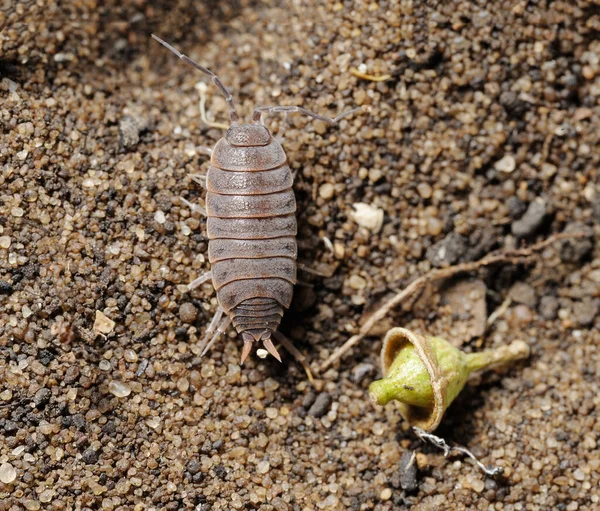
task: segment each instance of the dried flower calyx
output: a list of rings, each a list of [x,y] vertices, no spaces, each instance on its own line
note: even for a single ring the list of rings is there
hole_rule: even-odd
[[[524,341],[516,341],[509,345],[492,350],[468,354],[456,348],[443,338],[418,334],[403,328],[394,328],[385,335],[381,356],[384,378],[373,382],[368,389],[373,402],[382,405],[392,400],[396,401],[401,414],[410,424],[429,432],[437,428],[447,408],[462,390],[472,372],[526,358],[530,355],[530,347]]]

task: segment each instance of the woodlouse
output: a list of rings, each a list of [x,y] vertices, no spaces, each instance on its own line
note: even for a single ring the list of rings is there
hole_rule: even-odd
[[[230,111],[231,124],[225,136],[219,140],[213,149],[204,148],[211,157],[211,164],[206,176],[192,175],[193,179],[207,189],[205,208],[184,202],[207,217],[207,232],[209,239],[209,259],[211,269],[186,286],[191,290],[211,279],[216,291],[219,306],[209,325],[200,347],[204,355],[232,323],[244,342],[241,357],[242,364],[251,352],[254,343],[262,343],[267,351],[281,362],[281,358],[273,343],[272,336],[293,352],[296,351],[288,340],[277,330],[284,312],[290,306],[297,271],[296,218],[296,204],[292,186],[294,177],[287,163],[286,155],[281,145],[261,122],[261,113],[299,113],[332,124],[361,109],[353,109],[333,118],[327,118],[297,106],[261,106],[255,108],[251,124],[241,124],[232,97],[216,74],[195,62],[153,34],[152,37],[179,57],[210,77],[225,97]]]

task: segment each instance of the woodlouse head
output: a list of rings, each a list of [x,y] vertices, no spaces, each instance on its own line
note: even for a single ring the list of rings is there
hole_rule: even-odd
[[[271,140],[271,135],[268,129],[264,125],[258,124],[248,124],[240,125],[234,124],[227,130],[226,138],[229,143],[234,146],[246,147],[265,146],[269,144]]]

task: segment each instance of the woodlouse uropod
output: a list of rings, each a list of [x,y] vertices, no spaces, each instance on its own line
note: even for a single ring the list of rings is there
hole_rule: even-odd
[[[290,306],[297,271],[296,218],[296,204],[293,189],[293,174],[287,163],[286,155],[281,145],[261,122],[262,113],[299,113],[332,124],[361,109],[353,109],[333,118],[328,118],[296,106],[260,106],[253,109],[252,124],[242,124],[235,108],[233,98],[216,74],[195,62],[153,34],[152,37],[180,58],[210,77],[226,99],[230,112],[230,126],[225,136],[219,140],[213,149],[205,149],[211,156],[211,163],[206,176],[192,175],[193,179],[206,189],[206,208],[186,203],[206,216],[211,270],[201,275],[186,287],[190,290],[212,279],[219,305],[200,344],[203,355],[232,324],[244,341],[241,357],[242,364],[251,352],[254,343],[262,342],[266,350],[281,362],[280,356],[273,343],[272,336],[294,352],[291,343],[277,330],[284,312]]]

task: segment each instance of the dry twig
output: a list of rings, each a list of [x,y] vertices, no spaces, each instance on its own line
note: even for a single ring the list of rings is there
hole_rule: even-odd
[[[560,240],[579,238],[588,236],[583,231],[573,233],[559,233],[529,247],[512,250],[502,250],[491,253],[477,261],[459,264],[445,268],[434,269],[416,279],[405,288],[388,300],[376,311],[370,317],[360,328],[358,333],[354,335],[339,348],[320,366],[319,371],[324,371],[339,359],[363,339],[377,323],[381,320],[395,307],[405,299],[424,288],[426,284],[453,276],[459,273],[470,272],[486,266],[507,261],[516,264],[526,261],[535,253]]]

